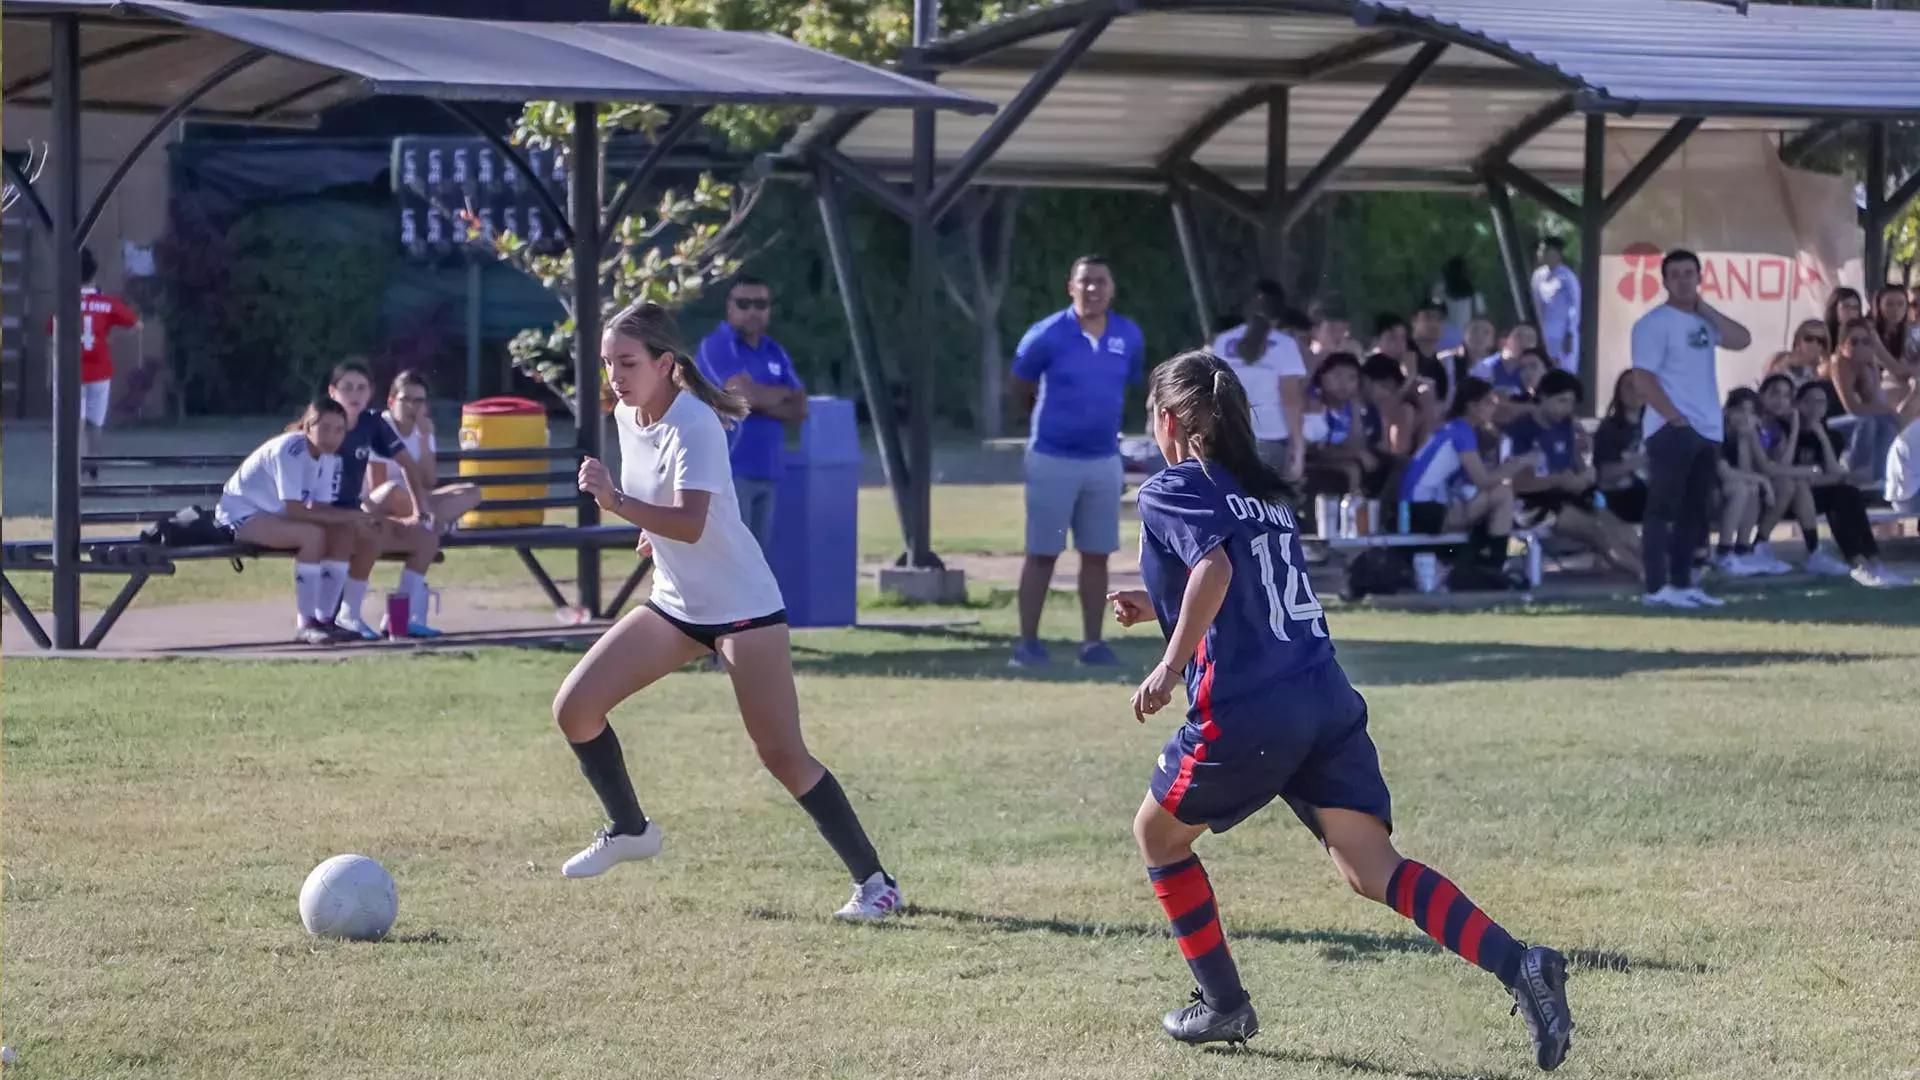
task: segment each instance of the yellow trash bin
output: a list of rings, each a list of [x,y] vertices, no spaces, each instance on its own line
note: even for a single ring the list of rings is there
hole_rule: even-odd
[[[464,450],[547,446],[548,434],[545,409],[536,402],[516,397],[492,397],[468,403],[463,407],[459,446]],[[550,466],[545,459],[459,461],[459,476],[481,484],[486,500],[543,498],[549,493],[547,484],[486,485],[486,475],[546,472]],[[466,528],[544,524],[545,510],[477,510],[467,513],[459,523]]]

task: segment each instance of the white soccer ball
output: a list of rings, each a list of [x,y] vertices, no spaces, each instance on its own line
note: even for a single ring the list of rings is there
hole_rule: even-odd
[[[392,876],[377,861],[359,854],[341,854],[325,860],[308,875],[300,893],[299,904],[303,925],[310,934],[361,941],[377,940],[386,934],[397,918],[397,890]]]

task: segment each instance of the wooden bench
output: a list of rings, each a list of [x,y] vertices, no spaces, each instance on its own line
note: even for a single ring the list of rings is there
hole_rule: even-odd
[[[107,483],[95,481],[83,485],[82,525],[143,524],[170,519],[180,510],[180,500],[197,501],[210,511],[239,458],[180,455],[173,456],[96,458],[85,461],[87,468],[217,470],[221,479],[177,482]],[[83,575],[117,575],[128,579],[86,637],[82,648],[96,648],[152,576],[172,576],[181,562],[229,559],[239,571],[244,560],[291,556],[291,552],[238,543],[170,547],[142,542],[138,535],[81,538],[78,572]],[[533,552],[542,549],[600,549],[637,546],[639,529],[623,522],[596,526],[518,525],[457,529],[441,538],[440,548],[512,547],[549,601],[562,610],[571,606]],[[0,541],[0,595],[39,647],[52,648],[52,640],[7,576],[11,573],[53,572],[53,540]],[[578,453],[573,447],[451,451],[437,456],[441,461],[484,460],[574,459]],[[565,469],[552,471],[441,478],[441,482],[469,481],[491,486],[570,483],[576,474]],[[579,505],[575,495],[517,499],[483,499],[479,509],[496,511],[570,508]],[[653,564],[641,559],[605,610],[616,611],[623,607]],[[173,505],[154,505],[163,498]]]

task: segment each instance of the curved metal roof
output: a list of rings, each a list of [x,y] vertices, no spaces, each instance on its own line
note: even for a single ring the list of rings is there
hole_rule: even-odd
[[[922,107],[987,113],[993,107],[952,88],[942,88],[804,46],[777,35],[625,23],[537,23],[362,12],[312,12],[212,6],[166,0],[3,0],[0,10],[5,29],[0,41],[7,104],[47,105],[51,46],[48,17],[66,13],[81,16],[82,110],[161,114],[209,75],[257,50],[262,53],[213,89],[189,115],[199,119],[271,123],[309,123],[328,107],[371,93],[510,102],[538,99],[650,102],[664,104],[757,104],[867,108]]]
[[[1248,191],[1264,186],[1268,117],[1260,86],[1287,86],[1288,160],[1296,178],[1321,159],[1394,75],[1428,43],[1445,43],[1445,50],[1339,174],[1334,187],[1435,187],[1475,182],[1475,161],[1527,120],[1561,112],[1513,155],[1513,163],[1552,183],[1576,183],[1582,159],[1582,112],[1614,113],[1613,128],[1665,128],[1677,114],[1710,117],[1704,129],[1793,130],[1816,118],[1920,117],[1920,13],[1756,5],[1744,16],[1728,5],[1688,0],[1073,0],[1035,8],[937,40],[926,52],[941,84],[1006,106],[1079,26],[1108,15],[1112,20],[981,172],[979,182],[1159,187],[1168,155],[1197,127],[1218,125],[1192,159]],[[834,141],[846,156],[892,173],[904,169],[912,142],[908,116],[819,118],[794,147]],[[951,163],[986,129],[985,119],[943,119],[938,126],[938,158]]]

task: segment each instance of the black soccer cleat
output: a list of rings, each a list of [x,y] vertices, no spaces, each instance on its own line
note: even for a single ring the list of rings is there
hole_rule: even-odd
[[[1521,1015],[1532,1037],[1539,1067],[1547,1072],[1556,1069],[1565,1059],[1570,1047],[1574,1024],[1566,994],[1566,960],[1560,953],[1548,947],[1530,947],[1523,955],[1516,983],[1509,990],[1515,1001],[1513,1012]]]
[[[1245,1001],[1235,1009],[1228,1012],[1220,1012],[1207,1003],[1202,993],[1196,989],[1188,1006],[1169,1012],[1163,1019],[1163,1026],[1168,1035],[1178,1041],[1191,1045],[1217,1042],[1244,1043],[1259,1032],[1259,1020],[1250,1000]]]

